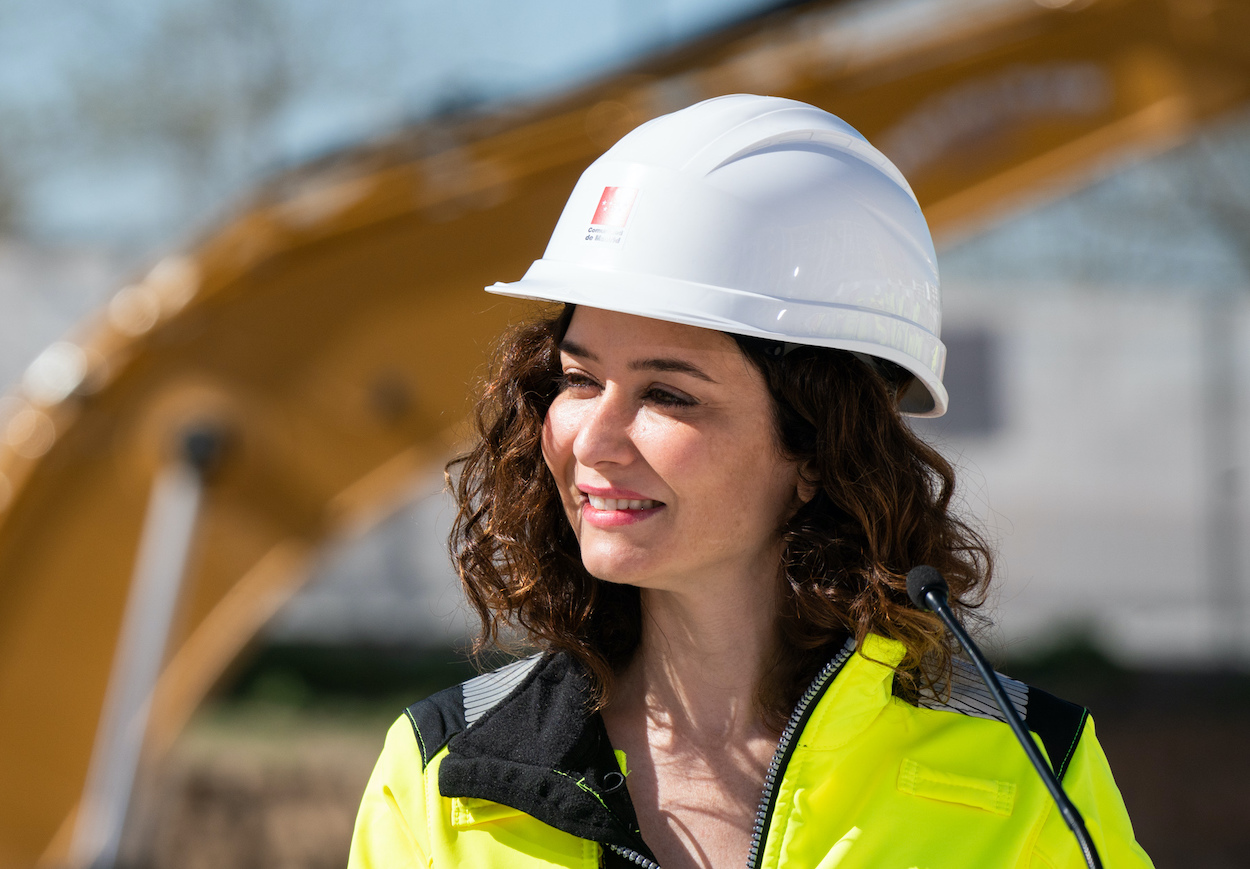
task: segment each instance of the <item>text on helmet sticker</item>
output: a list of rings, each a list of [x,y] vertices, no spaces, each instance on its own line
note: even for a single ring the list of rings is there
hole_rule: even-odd
[[[605,187],[599,201],[586,234],[586,241],[620,244],[623,240],[625,228],[638,193],[638,188],[630,187]]]

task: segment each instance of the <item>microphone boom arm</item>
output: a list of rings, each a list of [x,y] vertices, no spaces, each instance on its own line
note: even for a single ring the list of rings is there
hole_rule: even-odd
[[[941,574],[934,568],[924,565],[911,570],[907,576],[909,597],[920,609],[934,612],[959,642],[969,656],[1019,742],[1057,805],[1061,815],[1075,836],[1089,869],[1102,869],[1101,859],[1079,811],[1064,791],[1006,694],[996,674],[972,639],[955,618],[948,604],[948,586]]]

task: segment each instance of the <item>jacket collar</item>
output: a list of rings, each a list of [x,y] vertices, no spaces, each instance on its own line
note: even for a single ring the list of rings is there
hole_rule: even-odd
[[[800,737],[799,746],[829,750],[843,747],[869,726],[882,712],[893,696],[893,680],[895,669],[905,656],[906,648],[900,641],[869,633],[860,649],[850,657],[811,715]]]
[[[487,800],[514,808],[556,828],[582,838],[632,849],[650,857],[600,715],[589,710],[591,682],[583,667],[567,653],[548,653],[501,703],[451,739],[439,769],[439,790],[444,797]],[[851,656],[829,684],[799,734],[798,747],[833,749],[843,746],[871,724],[891,699],[893,671],[906,651],[900,642],[869,634],[861,650]]]
[[[641,837],[636,816],[600,715],[588,709],[591,685],[587,673],[575,659],[562,653],[548,653],[509,697],[451,740],[439,770],[439,789],[443,796],[491,800],[518,809],[550,825],[580,837],[649,853]]]

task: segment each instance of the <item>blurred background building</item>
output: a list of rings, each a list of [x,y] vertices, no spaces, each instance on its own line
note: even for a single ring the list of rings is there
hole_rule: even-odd
[[[1250,454],[1250,14],[1234,0],[873,0],[781,4],[771,0],[620,0],[608,3],[386,0],[361,8],[322,0],[198,0],[64,5],[18,0],[0,5],[0,383],[0,538],[0,713],[21,735],[71,714],[84,695],[59,699],[32,661],[87,672],[89,723],[46,793],[0,781],[0,815],[34,799],[56,807],[0,827],[0,867],[59,861],[74,851],[75,815],[108,681],[149,486],[165,456],[161,424],[264,418],[263,435],[233,434],[244,458],[298,456],[256,487],[275,503],[232,510],[256,493],[223,469],[219,497],[208,491],[210,567],[192,565],[170,636],[154,723],[121,854],[146,865],[341,865],[352,805],[387,719],[419,691],[460,675],[469,625],[443,548],[451,511],[437,469],[456,441],[460,406],[491,329],[518,312],[477,299],[484,277],[443,264],[438,279],[471,301],[374,304],[370,285],[426,293],[421,248],[472,231],[517,229],[517,256],[536,257],[550,227],[489,222],[515,200],[543,215],[568,192],[555,183],[646,117],[731,88],[809,97],[861,127],[913,181],[938,233],[952,412],[916,427],[958,465],[964,506],[999,547],[999,583],[987,637],[1005,660],[1093,706],[1143,840],[1161,866],[1238,866],[1246,853],[1250,802],[1233,787],[1250,763],[1235,734],[1244,727],[1250,640],[1247,474]],[[326,356],[312,359],[287,335],[372,305],[383,313],[330,334]],[[367,235],[396,263],[391,273],[333,266],[334,251]],[[33,640],[60,615],[96,660]],[[326,462],[354,438],[372,452],[336,477]],[[296,385],[270,420],[271,365]],[[242,324],[212,332],[212,353],[196,343],[220,308]],[[110,399],[138,369],[155,386]],[[1204,800],[1174,790],[1197,776],[1209,785]],[[305,435],[340,414],[347,434]],[[90,510],[63,493],[78,488],[100,493]],[[61,597],[38,597],[52,575],[63,577]],[[448,384],[420,380],[431,372],[446,357]],[[218,699],[182,727],[210,686]],[[357,403],[377,418],[351,429]]]

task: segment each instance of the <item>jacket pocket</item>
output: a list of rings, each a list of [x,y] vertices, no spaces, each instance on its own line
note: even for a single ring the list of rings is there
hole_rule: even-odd
[[[1016,789],[1015,783],[972,777],[930,768],[910,759],[903,759],[898,780],[898,789],[904,793],[936,800],[979,808],[999,815],[1008,816],[1012,813]]]

